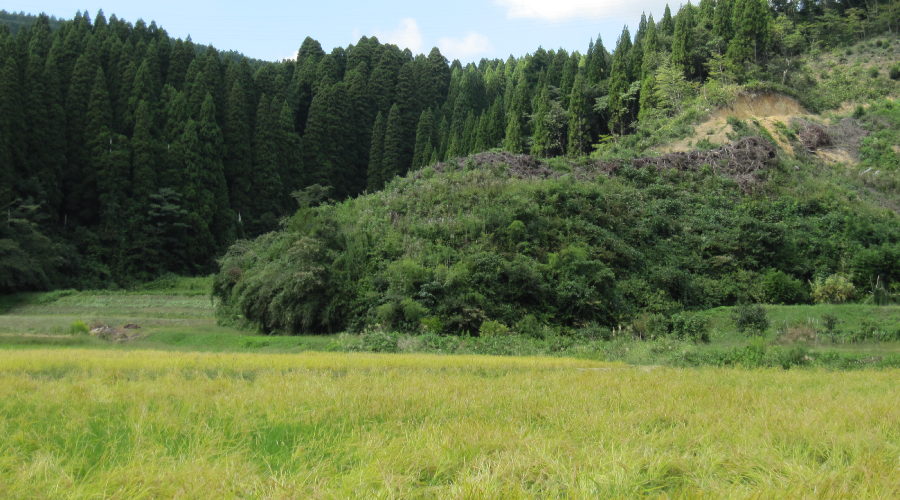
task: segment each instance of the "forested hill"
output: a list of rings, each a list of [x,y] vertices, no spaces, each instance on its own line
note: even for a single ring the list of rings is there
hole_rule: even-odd
[[[626,26],[611,54],[597,37],[584,52],[540,49],[521,57],[467,64],[447,61],[437,48],[419,56],[371,37],[327,52],[313,39],[305,38],[295,60],[260,64],[241,57],[225,57],[212,46],[199,54],[192,40],[173,40],[157,24],[80,14],[54,28],[54,21],[42,14],[25,30],[0,25],[0,204],[8,218],[0,230],[0,292],[60,286],[96,287],[151,279],[166,273],[210,272],[215,258],[237,239],[277,229],[279,220],[298,208],[291,193],[315,184],[329,187],[329,197],[337,200],[380,189],[388,179],[426,164],[495,147],[540,156],[588,154],[596,143],[640,130],[640,124],[679,113],[685,96],[703,88],[715,106],[716,92],[738,83],[762,80],[813,97],[819,81],[801,66],[799,53],[847,44],[868,35],[898,30],[898,3],[821,2],[768,4],[763,0],[702,0],[698,6],[686,5],[673,16],[668,6],[660,17],[642,16],[633,36]]]
[[[31,27],[36,21],[38,16],[21,12],[8,12],[4,9],[0,9],[0,25],[4,25],[8,27],[12,35],[16,35],[21,29]],[[57,30],[61,25],[63,21],[52,15],[49,19],[49,25],[52,30]]]

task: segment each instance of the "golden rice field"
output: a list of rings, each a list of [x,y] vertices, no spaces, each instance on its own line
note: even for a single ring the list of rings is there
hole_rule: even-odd
[[[564,359],[306,353],[297,355],[209,354],[145,351],[25,349],[0,351],[0,498],[598,498],[900,498],[900,371],[823,371],[651,368]]]

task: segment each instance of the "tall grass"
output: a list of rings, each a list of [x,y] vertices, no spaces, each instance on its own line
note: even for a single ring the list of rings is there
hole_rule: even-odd
[[[141,352],[32,350],[0,352],[0,498],[594,498],[598,497],[835,498],[884,498],[900,496],[900,394],[896,390],[897,370],[849,372],[642,368],[567,359],[313,354],[299,356]]]

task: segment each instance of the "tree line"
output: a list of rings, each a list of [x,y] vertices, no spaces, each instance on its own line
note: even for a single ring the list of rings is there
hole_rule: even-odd
[[[633,36],[626,26],[610,54],[598,36],[583,53],[539,48],[526,56],[466,63],[447,60],[437,48],[419,55],[368,36],[327,53],[316,40],[305,38],[295,60],[265,63],[172,37],[156,24],[81,13],[64,22],[38,15],[29,26],[7,22],[22,15],[3,13],[0,26],[0,207],[5,208],[6,224],[0,227],[0,292],[61,286],[100,287],[153,279],[166,273],[192,274],[211,272],[218,257],[235,241],[272,231],[299,206],[291,194],[316,184],[329,187],[328,197],[338,200],[381,189],[392,177],[434,162],[494,148],[539,156],[584,155],[607,136],[629,134],[640,119],[679,112],[680,95],[701,84],[712,87],[756,79],[775,80],[788,85],[803,49],[844,44],[873,32],[898,29],[898,2],[771,2],[763,0],[702,0],[697,6],[687,3],[674,16],[668,6],[659,20],[643,15]]]

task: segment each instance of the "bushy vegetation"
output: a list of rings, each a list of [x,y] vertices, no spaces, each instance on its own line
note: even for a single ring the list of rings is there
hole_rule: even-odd
[[[298,208],[290,193],[317,184],[330,187],[329,196],[336,201],[379,190],[394,177],[431,164],[496,148],[543,157],[629,158],[663,142],[688,136],[694,123],[719,107],[731,105],[739,93],[784,93],[797,97],[812,112],[837,108],[844,102],[880,99],[897,94],[895,61],[898,2],[809,2],[801,6],[760,0],[719,0],[642,16],[609,47],[598,37],[580,50],[540,48],[522,56],[472,62],[448,61],[436,47],[421,55],[366,35],[350,45],[328,51],[312,38],[302,40],[295,59],[266,63],[172,37],[159,25],[79,12],[69,21],[0,11],[0,208],[15,216],[17,227],[0,229],[0,293],[69,287],[86,288],[128,287],[172,273],[201,276],[215,269],[215,262],[235,240],[271,232]],[[889,138],[877,132],[860,155],[875,162],[896,165]],[[884,121],[872,121],[871,128],[892,128]],[[709,139],[700,139],[697,147],[713,148]]]
[[[896,213],[841,195],[839,180],[826,180],[827,189],[812,194],[779,168],[762,173],[763,181],[748,194],[730,177],[707,170],[683,171],[623,167],[612,178],[572,164],[545,179],[534,179],[505,164],[478,165],[472,160],[440,174],[429,168],[390,183],[382,192],[341,203],[302,208],[283,230],[235,245],[221,261],[221,270],[214,282],[220,320],[246,322],[268,332],[337,332],[379,326],[401,332],[477,333],[485,322],[497,322],[519,334],[533,329],[523,317],[541,325],[617,327],[645,314],[663,316],[668,321],[679,311],[701,310],[751,300],[773,303],[805,303],[816,297],[808,287],[846,269],[857,283],[894,281],[900,262],[879,257],[899,252],[900,234]]]

